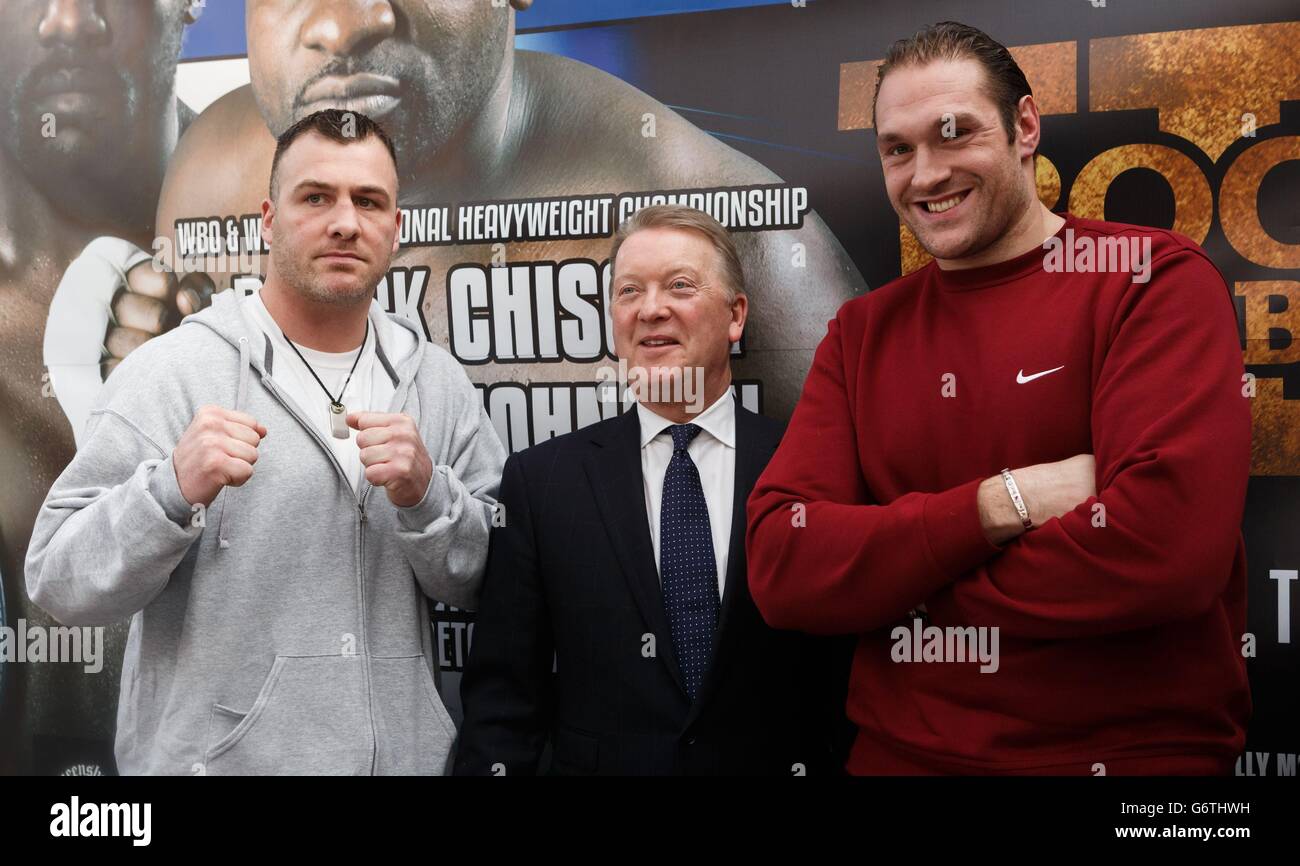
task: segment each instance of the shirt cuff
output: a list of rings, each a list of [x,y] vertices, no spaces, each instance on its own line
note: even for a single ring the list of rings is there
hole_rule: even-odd
[[[952,579],[967,572],[983,563],[1001,549],[988,542],[980,522],[978,499],[979,489],[984,479],[979,478],[960,486],[928,496],[923,508],[923,523],[931,554],[941,572]]]
[[[449,467],[435,465],[428,485],[420,501],[410,506],[400,506],[396,508],[399,524],[402,529],[418,533],[424,532],[428,526],[444,514],[452,499],[448,477]]]
[[[153,468],[148,481],[149,493],[161,508],[169,520],[185,528],[190,528],[193,514],[193,506],[185,498],[181,492],[172,459],[170,455]]]

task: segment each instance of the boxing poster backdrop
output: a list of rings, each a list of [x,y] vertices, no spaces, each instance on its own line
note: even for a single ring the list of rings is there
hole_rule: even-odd
[[[732,353],[739,397],[749,409],[788,418],[827,322],[842,303],[928,261],[888,204],[870,125],[876,65],[891,42],[937,20],[963,20],[1009,45],[1031,82],[1044,119],[1037,180],[1040,198],[1055,211],[1175,229],[1204,246],[1234,293],[1255,434],[1245,525],[1249,572],[1249,632],[1241,637],[1256,706],[1238,775],[1295,775],[1300,729],[1290,611],[1300,552],[1300,19],[1293,0],[951,2],[827,0],[539,0],[521,12],[502,0],[394,0],[404,26],[390,30],[346,4],[168,0],[73,4],[26,0],[0,6],[0,70],[6,122],[0,129],[0,459],[6,484],[0,490],[0,772],[112,774],[112,742],[126,625],[63,631],[27,599],[22,570],[31,528],[45,493],[74,452],[78,432],[105,374],[142,339],[110,334],[114,298],[157,295],[155,259],[176,274],[164,287],[165,310],[140,326],[149,335],[173,328],[182,310],[220,290],[254,287],[265,263],[256,225],[276,135],[303,113],[347,97],[383,123],[398,144],[403,220],[400,249],[375,295],[386,309],[409,318],[467,368],[503,441],[512,452],[622,411],[603,386],[617,373],[608,314],[610,234],[637,207],[670,200],[707,210],[737,234],[751,300],[748,331]],[[431,625],[447,707],[459,719],[459,677],[473,638],[473,614],[437,605]],[[336,93],[324,78],[363,72],[365,92]]]

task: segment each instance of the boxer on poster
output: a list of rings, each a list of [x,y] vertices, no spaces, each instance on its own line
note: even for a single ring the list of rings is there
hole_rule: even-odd
[[[624,414],[514,454],[505,465],[500,498],[508,519],[493,533],[483,597],[461,693],[465,716],[455,764],[456,774],[530,775],[538,771],[545,744],[552,746],[551,773],[596,775],[817,774],[838,771],[847,738],[843,707],[850,646],[842,641],[813,638],[764,626],[749,595],[743,546],[744,500],[781,437],[781,424],[743,409],[731,391],[729,348],[743,333],[749,308],[741,262],[728,232],[707,214],[677,205],[641,209],[618,230],[613,240],[613,318],[619,358],[629,364],[628,389],[638,403]]]
[[[375,282],[387,271],[400,224],[395,149],[381,129],[363,115],[333,110],[311,114],[281,135],[260,226],[271,251],[265,287],[250,297],[222,292],[210,307],[132,353],[106,383],[77,455],[50,491],[33,533],[25,574],[31,599],[65,624],[94,624],[132,617],[121,685],[116,750],[123,774],[442,773],[456,731],[436,691],[426,597],[475,608],[504,450],[463,370],[408,322],[383,312],[373,300]]]
[[[101,384],[101,359],[107,368],[137,344],[175,324],[176,283],[144,266],[131,271],[131,284],[140,291],[114,298],[112,287],[97,312],[84,303],[60,316],[50,315],[57,287],[70,264],[90,248],[94,260],[100,251],[148,246],[154,235],[154,217],[168,157],[194,114],[176,97],[176,70],[185,28],[201,17],[203,0],[158,0],[148,3],[27,0],[0,3],[0,296],[0,476],[9,481],[0,500],[0,567],[12,628],[19,619],[43,628],[54,624],[26,598],[21,581],[28,540],[46,491],[74,454],[74,433],[59,400],[76,397],[78,377],[96,391]],[[50,664],[11,665],[0,714],[0,772],[51,773],[85,761],[111,773],[112,706],[116,703],[118,661],[126,636],[125,623],[106,629],[105,671],[88,677],[80,669]],[[86,334],[88,320],[99,316],[100,326],[74,345],[62,343],[47,360],[43,348],[60,333]]]
[[[780,183],[780,179],[758,162],[692,125],[668,107],[611,74],[561,56],[514,48],[515,12],[532,6],[532,0],[342,2],[249,0],[246,15],[250,84],[228,93],[205,110],[177,149],[159,205],[159,228],[179,251],[175,221],[250,213],[256,208],[276,135],[308,111],[327,106],[364,111],[386,124],[403,156],[402,205],[413,206]],[[857,269],[818,214],[809,212],[797,229],[734,232],[734,241],[747,264],[750,293],[756,301],[737,375],[763,381],[763,410],[782,418],[792,409],[824,320],[865,286]],[[608,235],[588,240],[552,239],[505,244],[503,262],[491,242],[402,247],[393,265],[429,272],[423,313],[432,341],[451,348],[448,272],[462,264],[486,267],[532,261],[605,260]],[[503,357],[467,369],[477,382],[590,380],[603,360],[527,359],[525,324],[498,348]],[[221,287],[232,274],[209,271]]]
[[[1233,306],[1224,280],[1200,248],[1176,232],[1054,215],[1036,199],[1033,161],[1040,137],[1039,113],[1024,75],[1004,47],[974,28],[947,21],[894,44],[879,69],[874,111],[879,154],[891,205],[936,261],[844,306],[830,324],[783,442],[748,500],[750,581],[755,603],[771,626],[827,634],[859,634],[847,710],[860,729],[848,765],[853,773],[1229,774],[1242,747],[1251,706],[1242,642],[1246,626],[1245,552],[1241,527],[1250,456],[1250,417]],[[990,665],[950,654],[954,632],[996,649]],[[1116,267],[1104,250],[1139,250],[1138,260]]]

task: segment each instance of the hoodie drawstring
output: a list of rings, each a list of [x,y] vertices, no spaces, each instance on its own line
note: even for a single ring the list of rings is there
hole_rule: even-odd
[[[234,411],[242,411],[246,399],[251,367],[250,351],[247,337],[240,336],[239,341],[240,367],[235,405]],[[226,515],[232,508],[236,490],[228,487],[224,491],[225,498],[218,525],[218,540],[219,548],[223,550],[229,548],[229,541],[225,533]]]

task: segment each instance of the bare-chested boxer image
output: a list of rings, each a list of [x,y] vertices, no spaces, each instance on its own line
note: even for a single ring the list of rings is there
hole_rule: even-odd
[[[754,185],[781,182],[770,170],[698,129],[658,101],[612,75],[564,57],[514,49],[515,12],[529,7],[531,0],[497,4],[481,0],[305,0],[295,3],[249,0],[245,19],[251,85],[229,92],[204,111],[181,141],[168,172],[158,215],[159,230],[174,242],[177,219],[256,213],[262,199],[276,136],[305,114],[327,107],[357,110],[379,121],[395,140],[403,169],[402,206]],[[762,409],[767,415],[788,416],[826,324],[840,304],[865,288],[857,270],[821,219],[810,211],[799,229],[736,232],[736,239],[756,311],[745,334],[744,356],[735,361],[737,378],[762,380]],[[432,341],[448,347],[448,269],[461,264],[491,265],[493,244],[405,247],[394,258],[393,267],[428,267],[431,273],[422,311]],[[526,364],[498,359],[468,368],[475,382],[590,381],[607,359]],[[587,259],[599,264],[607,258],[609,237],[507,244],[508,262]],[[212,273],[218,289],[228,286],[235,268]],[[646,135],[646,115],[653,116],[653,136]]]
[[[3,573],[5,624],[47,627],[54,623],[26,600],[22,570],[33,522],[47,490],[74,454],[74,435],[47,372],[44,345],[52,300],[68,266],[94,242],[97,249],[151,244],[158,200],[169,156],[193,114],[175,96],[175,75],[184,26],[197,18],[203,4],[194,0],[99,2],[92,0],[6,0],[0,6],[0,312],[0,476],[6,481],[0,499],[0,569]],[[109,756],[125,626],[106,629],[101,670],[92,676],[79,664],[23,661],[5,664],[0,689],[0,772],[56,771],[61,742],[102,742]],[[146,266],[130,274],[139,296],[117,298],[114,316],[102,318],[98,333],[80,341],[94,376],[143,340],[169,327],[180,312],[173,280]]]

